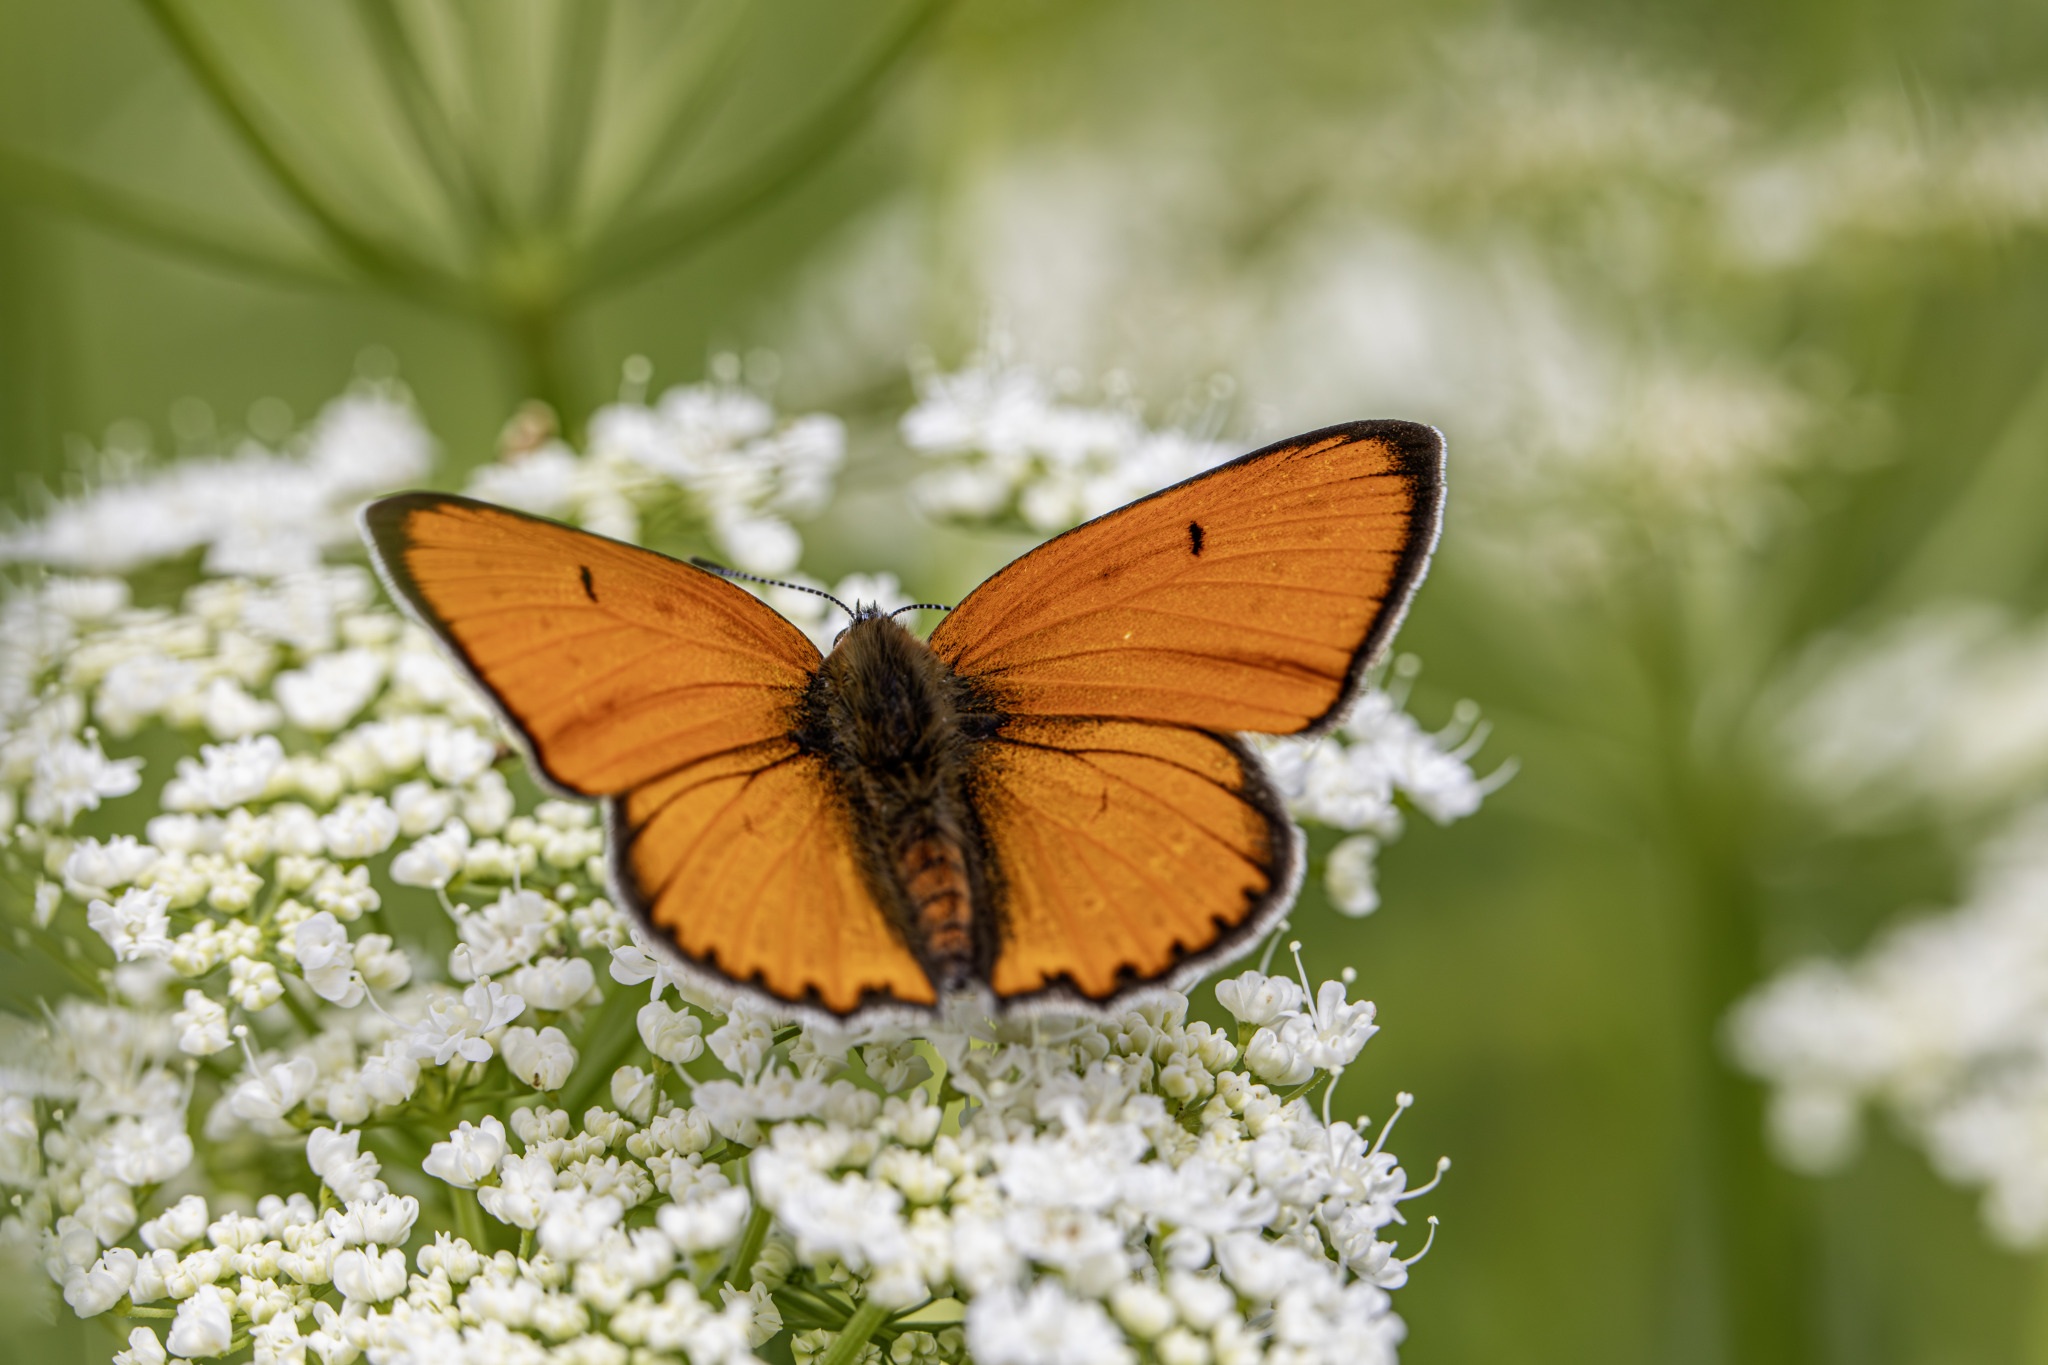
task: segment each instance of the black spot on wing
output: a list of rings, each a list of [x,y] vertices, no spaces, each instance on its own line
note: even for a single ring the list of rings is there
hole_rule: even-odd
[[[1191,552],[1193,556],[1199,557],[1203,549],[1205,535],[1203,527],[1197,521],[1190,521],[1188,528]]]
[[[579,566],[579,573],[582,587],[586,595],[591,602],[595,603],[597,599],[594,589],[591,571],[587,566]]]

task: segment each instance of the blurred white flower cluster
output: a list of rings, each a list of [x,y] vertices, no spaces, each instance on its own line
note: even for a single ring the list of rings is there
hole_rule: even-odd
[[[1985,1225],[2002,1242],[2027,1249],[2048,1244],[2048,807],[2039,804],[2048,781],[2048,627],[1983,604],[1951,603],[1902,617],[1870,633],[1824,640],[1782,687],[1771,746],[1792,789],[1847,832],[1887,831],[1927,822],[1965,837],[1988,820],[2001,827],[1974,850],[1960,906],[1896,926],[1847,963],[1821,960],[1796,965],[1760,988],[1731,1015],[1728,1039],[1741,1066],[1773,1085],[1770,1124],[1774,1143],[1788,1164],[1807,1171],[1835,1170],[1854,1154],[1865,1106],[1883,1108],[1920,1144],[1946,1179],[1983,1188]]]
[[[1485,797],[1511,779],[1518,766],[1510,759],[1482,778],[1469,765],[1489,734],[1474,703],[1461,701],[1445,728],[1427,732],[1404,708],[1408,689],[1421,666],[1413,655],[1401,655],[1391,663],[1391,687],[1375,682],[1363,690],[1338,730],[1319,738],[1249,736],[1296,820],[1350,833],[1330,850],[1325,863],[1325,887],[1333,907],[1354,918],[1372,913],[1380,904],[1374,868],[1382,844],[1397,837],[1403,828],[1402,798],[1441,825],[1475,813]]]
[[[181,459],[158,470],[138,471],[132,451],[107,451],[98,487],[52,506],[34,523],[0,532],[0,560],[101,573],[119,573],[204,547],[204,568],[215,574],[277,575],[312,569],[325,550],[354,541],[354,508],[367,496],[418,481],[429,469],[434,444],[407,400],[396,389],[367,386],[330,402],[312,425],[283,451],[272,451],[251,437],[225,456]]]
[[[121,1323],[120,1365],[250,1354],[262,1365],[403,1361],[744,1362],[780,1334],[795,1357],[928,1362],[1390,1362],[1403,1330],[1389,1297],[1409,1273],[1390,1233],[1414,1194],[1380,1127],[1331,1117],[1335,1083],[1377,1028],[1346,984],[1247,972],[1216,988],[1235,1028],[1188,1021],[1186,998],[1170,995],[1111,1020],[1049,1016],[998,1023],[960,1013],[921,1030],[813,1028],[679,985],[604,895],[601,829],[590,807],[534,797],[478,694],[355,566],[296,565],[272,574],[204,577],[173,605],[138,606],[123,579],[44,576],[0,601],[0,872],[12,941],[53,983],[41,1024],[14,1022],[0,1040],[0,1255],[8,1294],[46,1280],[75,1313]],[[1313,753],[1295,762],[1301,802],[1390,833],[1395,789],[1443,819],[1477,801],[1457,729],[1429,737],[1376,689],[1352,734],[1392,776],[1333,778]],[[818,636],[837,632],[823,599],[770,588]],[[843,580],[841,597],[900,602],[894,579]]]
[[[979,356],[957,372],[942,373],[926,366],[917,376],[918,402],[901,420],[902,439],[918,454],[944,463],[944,467],[917,478],[912,495],[925,512],[943,518],[982,522],[1014,518],[1038,533],[1062,531],[1241,454],[1236,448],[1174,429],[1152,430],[1129,400],[1089,405],[1063,399],[1033,369],[1004,362],[999,350]]]
[[[1882,1107],[1923,1145],[1944,1178],[1984,1188],[1984,1222],[1997,1239],[2021,1249],[2048,1246],[2048,806],[2027,811],[1979,853],[1965,903],[1946,914],[1919,919],[1890,930],[1851,963],[1813,961],[1787,971],[1746,1000],[1730,1019],[1729,1040],[1742,1067],[1774,1086],[1769,1121],[1775,1145],[1789,1165],[1812,1172],[1839,1168],[1855,1152],[1863,1107]]]
[[[721,554],[746,572],[782,576],[798,566],[803,542],[789,520],[817,514],[830,500],[845,451],[845,428],[838,418],[818,413],[780,421],[768,401],[739,384],[737,359],[723,355],[714,362],[712,383],[672,387],[651,403],[626,398],[601,408],[590,419],[586,449],[580,456],[557,439],[508,453],[502,461],[476,469],[466,491],[481,499],[565,520],[619,540],[640,541],[648,518],[674,514],[704,533]]]
[[[1848,826],[1866,826],[1929,810],[1942,817],[1965,817],[2001,808],[2040,789],[2048,775],[2048,621],[2019,623],[1989,604],[1958,602],[1924,610],[1862,637],[1836,637],[1817,648],[1789,683],[1775,745],[1797,790]]]

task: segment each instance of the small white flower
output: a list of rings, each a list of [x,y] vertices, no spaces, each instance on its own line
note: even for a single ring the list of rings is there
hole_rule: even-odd
[[[578,1260],[591,1255],[603,1244],[606,1234],[619,1225],[624,1213],[624,1205],[614,1196],[593,1196],[579,1189],[566,1189],[547,1195],[542,1205],[538,1242],[543,1251],[559,1260]]]
[[[560,1029],[550,1026],[537,1032],[524,1026],[508,1029],[499,1042],[508,1068],[515,1076],[534,1089],[549,1092],[557,1090],[566,1082],[578,1059],[576,1051]]]
[[[393,991],[407,984],[412,974],[412,965],[407,953],[396,947],[389,935],[372,933],[359,936],[353,943],[353,954],[358,975],[366,986],[377,991]]]
[[[300,1104],[310,1092],[317,1077],[316,1065],[310,1058],[299,1057],[290,1061],[273,1065],[237,1085],[229,1096],[229,1107],[238,1117],[258,1123],[274,1123]]]
[[[23,810],[29,822],[36,825],[66,827],[83,811],[97,809],[102,799],[128,795],[140,787],[141,758],[108,760],[97,739],[88,732],[87,740],[62,737],[37,757]]]
[[[497,1164],[509,1151],[504,1125],[495,1116],[485,1116],[478,1127],[463,1120],[447,1141],[435,1143],[422,1165],[424,1172],[460,1188],[472,1188],[496,1172]]]
[[[89,838],[79,841],[65,860],[62,873],[67,882],[105,892],[133,883],[153,866],[162,855],[156,848],[139,842],[132,835],[120,835],[102,843],[96,839]]]
[[[233,1339],[234,1297],[214,1284],[201,1285],[178,1307],[166,1344],[171,1355],[186,1358],[200,1358],[220,1355],[226,1352]]]
[[[144,959],[161,960],[170,957],[171,943],[168,933],[169,898],[163,891],[153,888],[130,887],[113,903],[96,899],[88,907],[88,925],[108,943],[118,962],[130,962]]]
[[[108,1311],[126,1293],[134,1278],[138,1259],[135,1252],[122,1248],[112,1248],[99,1257],[89,1270],[75,1274],[67,1280],[63,1293],[66,1302],[79,1317],[92,1317]]]
[[[1110,1307],[1118,1322],[1133,1336],[1143,1340],[1151,1340],[1159,1336],[1174,1324],[1178,1315],[1172,1300],[1155,1286],[1139,1281],[1130,1281],[1118,1287],[1109,1298]]]
[[[697,1058],[704,1050],[701,1020],[693,1014],[676,1010],[657,999],[642,1007],[636,1021],[641,1039],[652,1055],[675,1065],[682,1065]]]
[[[656,1214],[659,1227],[679,1251],[688,1254],[729,1246],[737,1239],[749,1216],[752,1201],[745,1187],[731,1186],[687,1201],[663,1205]]]
[[[461,787],[479,779],[496,760],[497,744],[480,732],[465,726],[452,726],[435,732],[427,741],[425,755],[426,771],[438,782],[449,787]]]
[[[369,868],[360,865],[346,870],[327,864],[320,869],[309,889],[309,896],[317,907],[345,921],[352,921],[380,906],[381,898],[370,882]]]
[[[408,1276],[405,1257],[402,1251],[388,1250],[378,1254],[374,1248],[362,1249],[351,1248],[335,1255],[332,1268],[332,1283],[341,1294],[354,1303],[377,1304],[396,1298],[406,1287]],[[173,1350],[177,1349],[174,1335]]]
[[[386,665],[381,655],[366,649],[348,649],[339,653],[316,656],[304,669],[282,673],[274,680],[273,691],[286,716],[298,727],[321,735],[339,730],[366,706],[382,685]]]
[[[352,1008],[364,999],[364,987],[356,972],[354,959],[347,933],[331,913],[321,911],[300,922],[293,931],[293,955],[301,969],[303,978],[316,995],[343,1008]]]
[[[1293,1014],[1281,1019],[1277,1024],[1260,1028],[1245,1049],[1244,1059],[1248,1069],[1272,1085],[1285,1088],[1300,1084],[1314,1076],[1317,1041],[1314,1021],[1305,1015]]]
[[[1256,1027],[1268,1025],[1300,1009],[1305,998],[1298,984],[1285,976],[1269,977],[1255,971],[1246,971],[1235,978],[1219,982],[1215,988],[1217,1000],[1239,1021]]]
[[[388,1041],[375,1053],[364,1059],[359,1074],[359,1083],[369,1098],[380,1104],[393,1105],[401,1104],[410,1098],[419,1081],[418,1061],[410,1056],[407,1042],[403,1038]]]
[[[284,988],[276,970],[270,963],[236,955],[229,962],[230,970],[229,997],[246,1010],[253,1012],[268,1008],[282,997]]]
[[[736,1002],[723,1025],[712,1033],[707,1040],[710,1050],[727,1069],[745,1079],[759,1074],[774,1044],[775,1024],[764,1015],[754,1012],[742,1002]]]
[[[493,981],[481,980],[469,986],[458,1000],[438,999],[429,1008],[428,1015],[409,1031],[408,1044],[412,1056],[420,1060],[432,1059],[435,1065],[444,1065],[457,1056],[474,1063],[488,1062],[493,1055],[493,1047],[485,1035],[496,1032],[524,1012],[524,1002],[516,995],[509,995]]]
[[[200,717],[208,732],[217,740],[238,739],[275,728],[284,716],[279,707],[252,695],[233,678],[216,676],[207,686],[200,699]]]
[[[141,1118],[122,1118],[99,1137],[97,1144],[97,1168],[110,1178],[130,1187],[158,1185],[181,1173],[194,1157],[194,1146],[185,1128],[182,1114],[170,1110]]]
[[[320,830],[328,851],[334,857],[354,860],[372,857],[388,849],[399,833],[399,817],[382,798],[374,795],[357,794],[346,798],[334,812],[320,819]]]
[[[1325,883],[1333,906],[1347,916],[1360,917],[1370,914],[1379,907],[1380,900],[1375,880],[1374,865],[1379,849],[1379,841],[1371,835],[1359,834],[1346,838],[1331,850],[1326,864]]]
[[[285,761],[281,742],[273,735],[264,734],[237,740],[232,743],[202,746],[200,761],[180,759],[176,776],[165,786],[164,806],[173,811],[224,810],[256,800],[265,793],[275,772]],[[152,832],[152,841],[163,845]]]
[[[466,857],[470,846],[470,830],[461,819],[453,819],[437,832],[420,838],[392,860],[391,876],[398,884],[432,888],[444,887],[464,870]]]
[[[187,1195],[161,1214],[142,1225],[138,1233],[144,1245],[153,1250],[160,1249],[179,1250],[198,1240],[204,1233],[210,1219],[207,1203],[202,1196]]]
[[[615,1071],[610,1083],[610,1092],[617,1111],[644,1125],[651,1118],[657,1092],[657,1087],[653,1076],[633,1066],[624,1066]]]
[[[126,1349],[115,1353],[112,1359],[112,1365],[166,1365],[167,1357],[164,1347],[153,1330],[147,1327],[135,1327],[128,1335]]]
[[[178,1046],[180,1051],[193,1056],[210,1056],[228,1047],[230,1042],[228,1016],[225,1007],[201,991],[189,989],[183,994],[183,1008],[172,1017],[172,1026],[179,1030]]]
[[[418,1217],[418,1203],[414,1197],[387,1193],[352,1202],[338,1214],[330,1211],[325,1220],[334,1236],[347,1246],[403,1245]]]
[[[524,999],[530,1008],[547,1011],[561,1011],[572,1007],[585,1000],[595,988],[595,974],[590,962],[580,957],[546,957],[514,972],[510,979],[511,988]]]
[[[400,822],[401,833],[413,837],[425,835],[446,825],[454,816],[460,802],[456,794],[424,781],[415,780],[400,785],[391,792],[390,803]]]
[[[978,1365],[1129,1365],[1137,1358],[1099,1303],[1071,1298],[1053,1281],[1041,1281],[1022,1294],[1006,1285],[978,1295],[969,1303],[966,1321],[968,1345]]]

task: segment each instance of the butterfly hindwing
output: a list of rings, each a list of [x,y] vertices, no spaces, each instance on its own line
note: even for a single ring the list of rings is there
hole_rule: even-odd
[[[780,999],[846,1014],[867,1003],[891,1002],[930,1006],[937,1000],[930,981],[874,900],[824,759],[783,738],[743,747],[648,784],[612,803],[611,848],[616,881],[633,889],[643,918],[688,958]]]
[[[1284,808],[1239,741],[1183,727],[1103,719],[1026,717],[1013,720],[976,754],[969,790],[1001,877],[1002,936],[989,984],[1000,1000],[1048,997],[1070,1003],[1099,1003],[1134,985],[1185,980],[1249,942],[1294,894],[1300,856]]]
[[[1380,420],[1329,428],[1257,451],[1065,533],[1008,566],[970,594],[931,636],[933,650],[1010,714],[1118,717],[1182,724],[1210,730],[1291,733],[1326,729],[1341,713],[1397,625],[1436,539],[1442,494],[1442,440],[1434,428]]]
[[[759,600],[723,579],[649,551],[491,505],[437,494],[406,494],[376,502],[364,511],[365,531],[389,583],[492,695],[546,778],[575,795],[610,797],[612,874],[617,894],[688,961],[720,978],[841,1014],[877,998],[929,1004],[932,986],[875,900],[857,862],[849,816],[819,758],[801,754],[788,736],[820,656],[806,637]]]

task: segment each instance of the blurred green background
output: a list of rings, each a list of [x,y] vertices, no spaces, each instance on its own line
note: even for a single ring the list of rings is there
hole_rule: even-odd
[[[1954,896],[1958,830],[1911,820],[1851,835],[1781,792],[1770,747],[1773,690],[1814,638],[1957,596],[2048,607],[2048,8],[2012,3],[1410,3],[1005,0],[647,4],[16,1],[0,6],[0,455],[14,508],[68,485],[94,448],[148,440],[164,458],[308,417],[358,374],[400,374],[443,444],[443,482],[492,456],[504,421],[528,397],[553,403],[572,434],[643,354],[660,389],[735,351],[786,410],[831,409],[854,424],[842,497],[805,535],[811,573],[896,569],[915,594],[956,596],[1024,543],[915,525],[894,420],[912,400],[912,349],[950,367],[995,334],[1018,360],[1131,390],[1163,421],[1191,403],[1245,445],[1333,420],[1386,414],[1436,422],[1453,450],[1450,526],[1401,644],[1427,661],[1414,707],[1431,724],[1473,697],[1522,773],[1470,823],[1415,827],[1383,860],[1385,910],[1344,922],[1311,896],[1296,917],[1318,972],[1353,962],[1385,1025],[1342,1101],[1381,1114],[1397,1088],[1419,1095],[1396,1144],[1414,1170],[1449,1152],[1439,1242],[1400,1296],[1410,1362],[2048,1362],[2048,1265],[1989,1244],[1966,1191],[1940,1183],[1918,1152],[1880,1132],[1847,1175],[1812,1181],[1779,1170],[1763,1146],[1759,1091],[1723,1063],[1718,1021],[1768,970],[1806,952],[1850,952],[1900,909]],[[75,1323],[10,1337],[11,1360],[103,1360],[113,1339]]]

